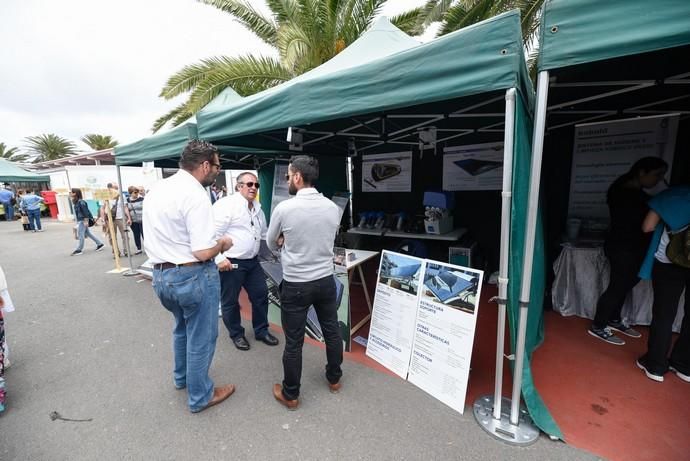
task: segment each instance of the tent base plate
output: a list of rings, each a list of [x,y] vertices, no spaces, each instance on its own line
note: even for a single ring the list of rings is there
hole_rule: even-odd
[[[519,411],[518,425],[514,425],[510,423],[510,411],[511,403],[510,399],[503,397],[501,403],[501,416],[500,420],[494,419],[493,415],[494,403],[494,395],[480,397],[473,405],[473,412],[476,420],[481,427],[492,436],[512,445],[523,446],[529,445],[535,442],[539,436],[539,430],[534,424],[526,409],[521,405]]]

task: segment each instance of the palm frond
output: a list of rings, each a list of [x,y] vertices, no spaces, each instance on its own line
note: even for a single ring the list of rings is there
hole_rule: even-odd
[[[18,148],[15,147],[9,148],[3,143],[0,143],[0,158],[6,159],[8,160],[19,153]]]
[[[421,26],[425,27],[434,22],[441,21],[453,2],[453,0],[428,0],[425,5],[421,8],[422,22]]]
[[[214,57],[209,60],[203,60],[199,63],[186,66],[169,77],[159,96],[167,99],[171,99],[179,95],[194,89],[196,85],[206,77],[206,75],[214,71],[213,62]]]
[[[107,135],[93,134],[85,134],[81,139],[82,143],[83,142],[91,148],[96,151],[101,150],[112,148],[118,145],[118,141],[114,140],[111,136]]]
[[[291,22],[281,27],[279,35],[278,46],[283,66],[288,69],[295,72],[300,62],[304,67],[305,61],[312,61],[308,55],[312,47],[311,45],[310,38],[301,27],[298,27]],[[313,63],[308,63],[306,67],[314,67]]]
[[[412,36],[421,35],[424,31],[425,27],[424,20],[424,10],[420,7],[402,13],[391,18],[390,22],[405,33]]]
[[[272,19],[265,17],[252,7],[250,3],[238,0],[196,0],[202,3],[213,6],[232,15],[235,19],[269,45],[274,45],[277,37],[277,26]]]
[[[25,138],[26,146],[26,150],[35,155],[34,163],[50,160],[53,160],[73,155],[76,153],[76,146],[73,142],[54,134],[44,134],[36,136],[30,136]]]
[[[188,103],[184,102],[173,109],[167,113],[157,119],[154,123],[151,129],[152,133],[156,133],[170,121],[179,121],[177,124],[181,123],[191,117],[194,114],[187,109]],[[172,126],[177,126],[174,122]]]

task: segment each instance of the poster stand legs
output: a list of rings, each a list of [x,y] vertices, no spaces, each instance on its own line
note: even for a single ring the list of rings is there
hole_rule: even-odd
[[[501,233],[501,242],[498,287],[498,297],[493,299],[498,305],[496,365],[495,391],[493,396],[482,396],[474,403],[473,413],[480,426],[491,435],[507,443],[514,445],[528,445],[535,442],[539,435],[539,430],[533,423],[526,409],[520,403],[522,372],[527,315],[527,304],[520,303],[520,315],[516,348],[517,352],[512,400],[502,396],[506,310],[508,294],[508,281],[511,203],[512,199],[512,179],[516,100],[516,89],[509,89],[506,94],[506,105],[504,149],[504,166],[502,198]],[[522,272],[531,274],[531,252],[530,257],[530,272]],[[529,258],[525,253],[525,259]]]

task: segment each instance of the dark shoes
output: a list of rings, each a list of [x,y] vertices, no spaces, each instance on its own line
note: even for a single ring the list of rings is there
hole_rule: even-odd
[[[235,387],[233,384],[229,384],[221,387],[214,388],[213,392],[213,396],[206,406],[198,410],[192,412],[196,413],[200,412],[208,408],[218,404],[222,402],[232,395],[235,391]]]
[[[267,333],[264,337],[260,338],[256,338],[257,340],[262,342],[270,346],[275,346],[279,344],[279,340],[269,332],[267,332]]]
[[[282,384],[274,384],[273,389],[273,394],[276,400],[281,404],[291,411],[296,410],[299,405],[299,399],[290,400],[286,399],[282,392]]]
[[[239,336],[235,338],[232,338],[232,341],[236,348],[243,351],[246,351],[250,349],[250,345],[247,340],[245,336]]]

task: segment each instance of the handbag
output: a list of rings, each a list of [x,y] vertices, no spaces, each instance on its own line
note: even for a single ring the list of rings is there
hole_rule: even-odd
[[[93,217],[89,217],[88,220],[88,227],[92,227],[94,226],[96,222],[94,218]]]

